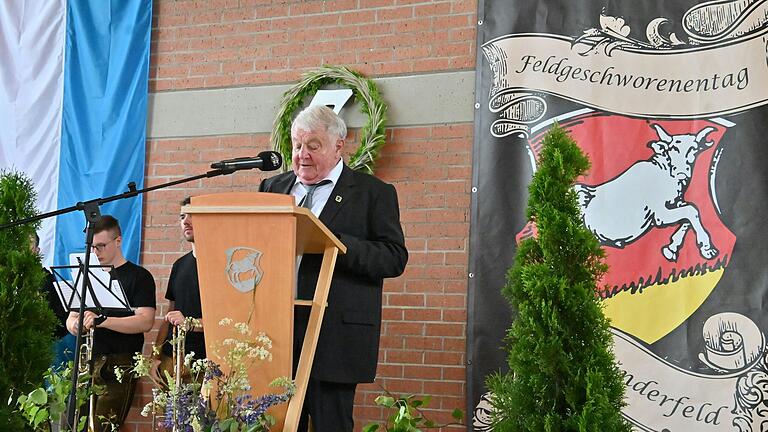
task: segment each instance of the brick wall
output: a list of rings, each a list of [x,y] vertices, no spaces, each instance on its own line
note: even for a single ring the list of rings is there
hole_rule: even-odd
[[[209,0],[188,1],[174,0],[155,0],[151,66],[151,91],[239,86],[290,82],[296,80],[302,72],[324,64],[347,65],[370,76],[417,73],[474,68],[476,0],[431,1],[419,0]]]
[[[302,72],[324,64],[345,65],[373,77],[473,69],[475,58],[475,1],[355,0],[324,1],[236,0],[155,0],[150,81],[152,92],[202,88],[251,86],[295,81]],[[384,318],[377,383],[359,386],[355,415],[357,427],[386,416],[373,402],[383,386],[393,393],[432,394],[429,415],[438,422],[449,422],[451,410],[465,406],[465,352],[469,210],[471,167],[472,123],[388,128],[386,145],[377,164],[376,175],[397,187],[410,259],[404,275],[384,283]],[[142,262],[152,271],[158,283],[158,318],[167,311],[163,298],[172,262],[189,249],[181,239],[178,227],[178,202],[185,196],[206,193],[256,190],[261,173],[252,171],[192,183],[153,193],[145,198]],[[269,148],[268,134],[256,134],[147,140],[147,186],[205,172],[210,161],[253,154]],[[124,431],[149,431],[150,427],[137,408],[149,400],[149,385],[142,383]],[[350,131],[350,150],[356,146],[355,130]]]

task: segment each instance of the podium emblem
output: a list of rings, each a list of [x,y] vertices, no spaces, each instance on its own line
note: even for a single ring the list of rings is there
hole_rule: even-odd
[[[227,279],[232,286],[239,291],[244,293],[252,291],[257,287],[261,280],[263,275],[263,271],[259,266],[259,262],[262,252],[255,249],[244,247],[234,247],[226,250],[227,260],[225,271]]]

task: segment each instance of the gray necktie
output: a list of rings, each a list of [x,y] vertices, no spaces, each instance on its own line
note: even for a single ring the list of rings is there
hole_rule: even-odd
[[[330,184],[332,180],[326,179],[318,183],[310,185],[306,185],[302,183],[302,185],[307,191],[305,196],[300,204],[301,207],[307,208],[311,210],[313,202],[313,195],[317,187]]]

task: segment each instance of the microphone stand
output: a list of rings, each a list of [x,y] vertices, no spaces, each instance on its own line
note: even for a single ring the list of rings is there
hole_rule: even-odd
[[[101,219],[100,206],[110,202],[134,197],[152,191],[200,179],[232,174],[239,169],[233,168],[215,169],[202,174],[137,190],[135,182],[128,183],[128,191],[108,197],[94,199],[83,202],[79,202],[73,206],[61,209],[1,225],[0,230],[26,224],[40,220],[76,211],[82,211],[86,219],[86,241],[85,260],[83,264],[83,282],[80,297],[79,313],[72,373],[71,388],[69,397],[67,423],[72,430],[76,429],[78,422],[75,418],[78,377],[77,371],[79,367],[86,294],[87,289],[90,289],[90,280],[89,276],[90,258],[94,235],[93,225]]]

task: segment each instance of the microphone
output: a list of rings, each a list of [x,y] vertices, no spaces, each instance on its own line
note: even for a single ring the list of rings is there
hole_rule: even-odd
[[[225,160],[211,164],[210,168],[231,171],[244,170],[257,168],[263,171],[272,171],[281,167],[282,163],[282,157],[278,152],[272,151],[263,151],[255,157],[243,157]]]

